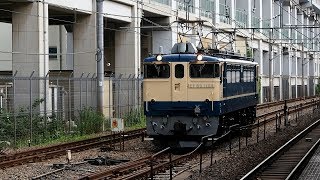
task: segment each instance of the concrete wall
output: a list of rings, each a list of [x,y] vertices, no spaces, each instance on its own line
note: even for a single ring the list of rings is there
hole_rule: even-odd
[[[12,29],[12,25],[7,23],[0,23],[0,71],[11,71],[12,69]]]
[[[92,12],[92,10],[95,4],[92,3],[92,0],[81,0],[81,3],[79,3],[79,0],[45,0],[45,2],[51,4],[49,5],[62,6],[66,8],[77,9],[77,11],[80,11],[91,14]]]
[[[173,45],[173,42],[171,34],[173,34],[169,31],[153,31],[152,34],[152,46],[153,44],[152,54],[156,54],[159,53],[159,47],[162,46],[163,48],[163,52],[164,54],[168,54],[171,53],[171,49]]]
[[[49,48],[57,48],[57,54],[56,58],[50,58],[50,55],[49,58],[49,69],[52,70],[73,70],[73,67],[71,66],[73,59],[67,58],[67,53],[68,46],[73,46],[72,40],[70,43],[70,39],[69,37],[68,39],[68,34],[64,26],[62,25],[55,25],[53,26],[49,26]],[[67,40],[69,39],[69,43]],[[73,48],[69,48],[70,50]],[[68,53],[72,53],[72,50],[71,52]]]

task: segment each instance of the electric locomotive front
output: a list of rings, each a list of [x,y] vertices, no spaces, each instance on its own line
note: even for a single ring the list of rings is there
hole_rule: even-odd
[[[178,50],[173,52],[173,54],[146,58],[144,61],[144,80],[143,85],[145,114],[147,118],[147,135],[157,140],[165,142],[171,141],[184,147],[189,146],[195,146],[201,137],[210,134],[214,134],[218,133],[220,108],[218,103],[222,96],[221,73],[221,63],[218,58],[214,57],[197,54],[191,43],[178,43],[174,49]]]

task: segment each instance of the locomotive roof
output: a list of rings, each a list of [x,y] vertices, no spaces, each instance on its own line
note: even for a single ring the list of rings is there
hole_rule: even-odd
[[[164,62],[188,62],[195,61],[196,59],[197,54],[171,54],[167,55],[163,55],[161,61]],[[216,57],[205,55],[203,55],[203,57],[202,61],[211,62],[226,62],[232,64],[242,64],[257,65],[258,63],[245,60],[237,59],[232,59]],[[152,62],[157,61],[155,56],[151,57],[149,57],[144,59],[144,62]]]
[[[197,54],[171,54],[167,55],[163,55],[161,61],[164,62],[186,62],[195,61],[196,59]],[[210,56],[205,56],[204,54],[202,61],[217,62],[219,62],[219,58]],[[144,58],[144,62],[152,62],[157,61],[155,56],[153,57],[149,57],[145,59]]]

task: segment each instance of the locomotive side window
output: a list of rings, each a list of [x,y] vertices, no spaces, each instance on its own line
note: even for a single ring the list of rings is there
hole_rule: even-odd
[[[149,78],[169,78],[170,76],[170,66],[167,64],[145,64],[144,67],[144,78],[148,79]]]
[[[255,67],[248,66],[244,66],[243,77],[243,82],[254,82],[254,69]]]
[[[184,66],[182,64],[179,64],[175,65],[175,77],[178,78],[183,78],[184,76]]]
[[[240,73],[241,71],[241,66],[239,65],[227,65],[227,70],[226,75],[227,79],[227,83],[239,83],[241,79]]]
[[[190,77],[193,78],[211,78],[220,77],[220,71],[219,64],[190,64]]]

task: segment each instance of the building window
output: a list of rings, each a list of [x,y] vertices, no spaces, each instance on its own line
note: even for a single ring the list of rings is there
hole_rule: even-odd
[[[213,0],[201,0],[200,3],[201,1],[200,8],[201,16],[206,16],[204,17],[212,18],[212,16],[214,13],[215,9],[215,5]]]
[[[171,1],[169,0],[153,0],[153,1],[163,4],[170,6],[171,6]]]
[[[49,59],[57,59],[58,55],[57,57],[57,47],[49,47]]]
[[[178,9],[186,11],[193,13],[195,13],[195,0],[189,0],[191,1],[187,0],[189,1],[183,0],[179,0],[178,3]]]

